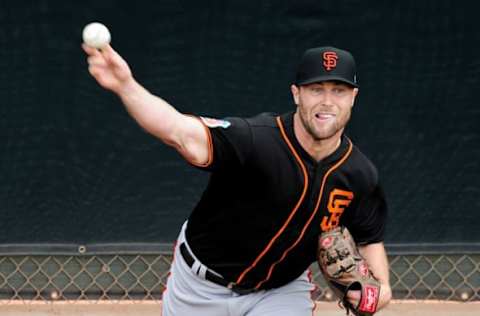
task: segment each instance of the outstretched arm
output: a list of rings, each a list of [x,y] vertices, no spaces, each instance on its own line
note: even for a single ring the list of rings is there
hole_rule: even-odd
[[[148,132],[162,140],[166,144],[172,146],[187,160],[198,165],[206,164],[209,159],[209,144],[208,135],[204,126],[197,118],[182,114],[164,100],[150,93],[135,80],[126,61],[109,45],[100,51],[83,44],[83,49],[88,56],[89,72],[103,88],[110,90],[119,96],[131,116]]]

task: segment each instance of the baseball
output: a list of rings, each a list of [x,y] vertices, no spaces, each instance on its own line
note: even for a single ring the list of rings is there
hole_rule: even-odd
[[[89,24],[84,27],[82,35],[84,43],[91,47],[95,48],[100,49],[104,47],[110,43],[111,37],[110,33],[107,27],[99,22],[94,22]]]

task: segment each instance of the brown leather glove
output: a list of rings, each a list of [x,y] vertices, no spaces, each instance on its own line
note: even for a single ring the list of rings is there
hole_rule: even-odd
[[[360,254],[350,233],[345,227],[338,227],[334,229],[323,233],[319,236],[319,243],[317,256],[320,269],[325,279],[332,290],[340,300],[341,304],[346,308],[347,314],[351,311],[354,315],[361,316],[372,316],[376,311],[380,293],[380,284],[374,277],[370,271],[364,259]],[[361,294],[361,298],[357,306],[353,306],[346,298],[348,290],[358,290]]]

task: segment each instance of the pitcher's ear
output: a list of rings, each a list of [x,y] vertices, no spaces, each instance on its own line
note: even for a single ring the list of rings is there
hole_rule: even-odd
[[[298,105],[299,103],[299,90],[300,88],[293,84],[291,86],[291,91],[293,99],[295,104]]]

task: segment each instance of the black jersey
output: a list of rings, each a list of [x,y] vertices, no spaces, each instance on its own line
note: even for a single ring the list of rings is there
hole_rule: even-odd
[[[209,183],[199,202],[190,216],[186,232],[187,241],[195,254],[203,263],[229,280],[249,288],[266,289],[281,286],[295,279],[315,261],[319,234],[339,225],[345,225],[359,245],[383,241],[387,209],[382,189],[379,185],[376,168],[352,143],[348,137],[342,135],[341,144],[336,151],[318,163],[298,143],[293,130],[293,112],[282,115],[262,114],[253,118],[229,118],[219,124],[208,124],[211,141],[211,158],[206,166],[200,167],[211,172]]]

